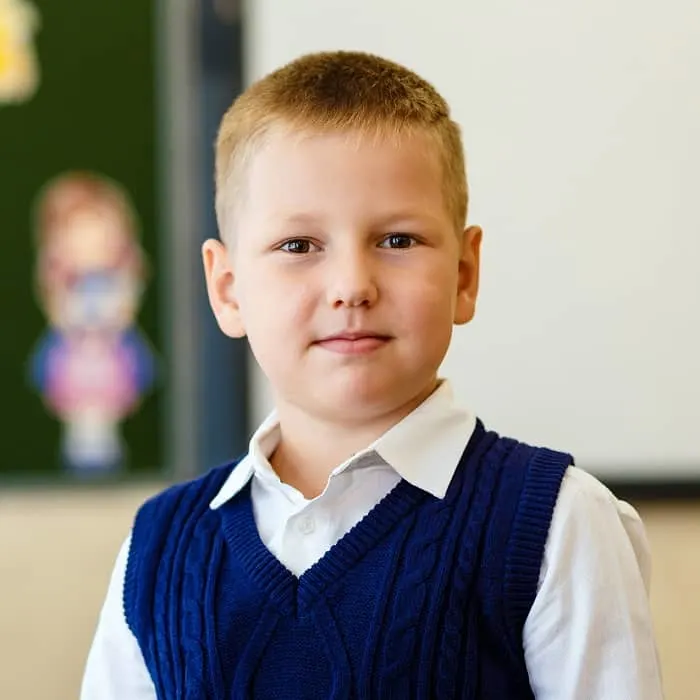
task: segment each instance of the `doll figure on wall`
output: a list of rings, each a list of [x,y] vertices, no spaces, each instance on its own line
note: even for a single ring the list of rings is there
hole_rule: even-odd
[[[34,43],[34,35],[39,25],[39,15],[35,8],[26,0],[0,0],[0,104],[22,103],[34,96],[39,84],[39,71],[38,60]]]
[[[37,247],[36,282],[39,302],[47,318],[49,327],[33,356],[32,371],[34,385],[41,394],[47,407],[63,424],[62,457],[67,468],[83,473],[109,472],[120,468],[124,464],[125,450],[119,424],[139,407],[142,396],[152,386],[154,375],[154,357],[149,344],[135,324],[145,278],[144,255],[138,240],[136,217],[128,197],[120,186],[105,178],[89,173],[67,173],[50,182],[39,196],[35,220]]]

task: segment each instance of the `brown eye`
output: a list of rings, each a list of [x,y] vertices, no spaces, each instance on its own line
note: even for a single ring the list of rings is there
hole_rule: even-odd
[[[392,233],[382,240],[381,247],[396,249],[406,249],[411,247],[416,244],[416,239],[411,235],[399,233]]]
[[[286,242],[280,246],[280,250],[294,254],[305,254],[311,252],[311,242],[304,239],[293,239]]]

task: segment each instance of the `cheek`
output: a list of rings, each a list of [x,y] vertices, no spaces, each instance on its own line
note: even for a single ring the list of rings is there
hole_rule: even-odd
[[[433,327],[433,331],[438,331],[440,326],[451,327],[454,312],[456,295],[456,276],[452,269],[445,266],[440,266],[433,269],[430,274],[414,275],[402,291],[403,302],[399,302],[404,311],[406,322],[425,327]]]
[[[444,278],[449,276],[449,270],[442,270],[443,277],[430,277],[434,282],[413,285],[404,289],[403,299],[397,299],[393,307],[400,310],[399,321],[407,334],[412,340],[412,352],[421,356],[422,360],[432,364],[441,362],[447,350],[452,336],[455,302],[455,296],[451,282]]]
[[[241,309],[248,341],[251,351],[266,377],[278,391],[286,392],[305,376],[300,372],[311,336],[311,314],[308,310],[309,305],[303,294],[293,294],[284,286],[282,290],[277,284],[271,284],[267,288],[261,289],[252,297],[248,296]]]
[[[240,280],[236,292],[240,307],[241,314],[251,345],[257,342],[283,344],[301,332],[307,330],[314,306],[312,301],[311,286],[299,280],[290,280],[283,274],[276,270],[261,270],[256,274],[248,274]]]

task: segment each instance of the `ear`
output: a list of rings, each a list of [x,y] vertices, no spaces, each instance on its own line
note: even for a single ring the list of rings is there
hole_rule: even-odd
[[[246,335],[238,301],[235,292],[235,272],[228,250],[222,242],[214,239],[209,239],[202,245],[202,252],[207,290],[210,304],[219,326],[224,334],[233,338],[239,338]]]
[[[482,236],[482,229],[477,226],[469,226],[463,233],[460,240],[457,296],[455,308],[454,323],[460,325],[470,322],[474,317],[479,286],[480,255]]]

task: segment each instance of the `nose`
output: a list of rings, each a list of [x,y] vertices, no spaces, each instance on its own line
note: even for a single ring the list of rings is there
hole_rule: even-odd
[[[341,255],[340,253],[329,268],[328,283],[328,303],[335,308],[348,307],[372,306],[376,303],[378,296],[378,290],[376,282],[376,270],[369,253],[361,251],[344,251]]]

